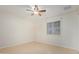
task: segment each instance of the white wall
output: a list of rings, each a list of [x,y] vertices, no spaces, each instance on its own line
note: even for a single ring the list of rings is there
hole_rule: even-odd
[[[38,24],[37,27],[38,30],[36,36],[37,34],[37,42],[40,42],[49,44],[56,45],[64,47],[71,48],[77,50],[79,50],[79,12],[73,12],[71,13],[65,14],[61,16],[55,17],[50,18],[41,20],[36,24]],[[47,35],[47,22],[53,22],[58,20],[62,21],[61,22],[61,35]],[[62,17],[62,18],[61,19],[61,17]]]
[[[0,48],[11,46],[18,45],[16,44],[26,43],[30,42],[34,40],[33,33],[34,33],[33,30],[33,23],[27,19],[22,19],[22,18],[17,16],[13,14],[12,14],[5,12],[7,13],[0,14]]]
[[[64,40],[61,41],[62,43],[61,47],[62,46],[72,48],[72,49],[79,50],[79,11],[75,12],[74,12],[68,15],[63,15],[63,18],[61,22],[61,31],[62,39]]]
[[[20,17],[11,13],[7,12],[6,11],[6,15],[4,12],[1,12],[0,15],[0,48],[3,47],[13,46],[14,45],[28,42],[35,41],[49,44],[61,46],[69,48],[73,48],[74,49],[79,50],[79,14],[78,16],[79,12],[75,12],[71,13],[65,15],[65,14],[61,16],[61,15],[57,17],[48,18],[33,16],[33,18],[31,17],[26,18],[22,17]],[[58,20],[62,21],[61,22],[61,35],[47,35],[47,22],[53,22]],[[61,18],[62,16],[62,20]]]

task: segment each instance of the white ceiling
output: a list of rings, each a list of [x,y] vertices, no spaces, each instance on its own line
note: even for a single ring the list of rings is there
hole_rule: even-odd
[[[42,16],[45,17],[49,17],[59,15],[59,14],[69,12],[78,8],[79,8],[79,6],[75,5],[76,6],[72,5],[73,6],[65,5],[39,5],[40,8],[45,9],[46,9],[46,13]],[[33,17],[33,16],[31,16],[31,12],[25,10],[28,8],[30,8],[30,5],[2,5],[4,6],[0,5],[0,12],[2,12],[7,13],[7,12],[15,14],[21,17],[30,17],[30,16]],[[35,15],[34,15],[35,18],[37,16]]]

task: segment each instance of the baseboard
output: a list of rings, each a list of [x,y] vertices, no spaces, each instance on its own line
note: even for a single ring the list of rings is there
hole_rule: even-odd
[[[30,41],[22,41],[18,43],[10,44],[9,44],[5,46],[0,47],[0,49],[3,48],[13,47],[14,46],[21,45],[21,44],[33,42],[33,40],[28,40]]]
[[[61,45],[60,45],[56,43],[52,43],[44,41],[37,41],[37,42],[46,44],[53,45],[65,48],[75,51],[78,51],[79,53],[79,50],[75,48],[69,47],[64,46],[63,44]]]

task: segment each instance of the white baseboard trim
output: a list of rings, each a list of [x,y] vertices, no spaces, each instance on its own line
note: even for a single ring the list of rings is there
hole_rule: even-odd
[[[64,48],[68,48],[79,52],[79,49],[74,48],[65,46],[62,44],[61,45],[56,43],[52,43],[45,41],[38,41],[36,42],[43,43],[52,45],[59,46]]]
[[[9,44],[5,46],[0,47],[0,49],[3,48],[13,47],[14,46],[21,45],[21,44],[33,42],[33,40],[28,40],[30,41],[22,41],[18,43],[10,44]]]

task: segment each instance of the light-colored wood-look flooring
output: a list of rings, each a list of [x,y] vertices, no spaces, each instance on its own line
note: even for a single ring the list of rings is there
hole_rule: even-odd
[[[4,48],[0,49],[0,53],[8,53],[6,54],[11,53],[13,53],[16,54],[14,53],[19,54],[65,54],[78,53],[78,52],[71,49],[61,47],[57,46],[53,46],[53,45],[46,44],[35,42],[30,42],[32,43],[27,43],[20,45],[19,45],[12,47]]]

